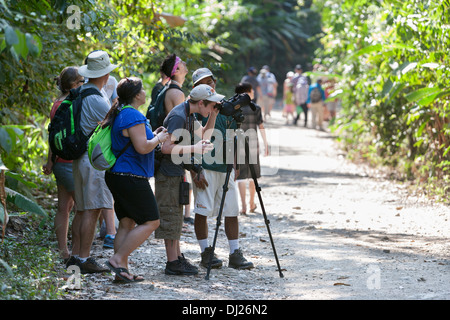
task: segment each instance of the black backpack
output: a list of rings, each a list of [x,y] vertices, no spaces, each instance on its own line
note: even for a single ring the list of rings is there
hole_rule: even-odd
[[[81,92],[81,87],[70,90],[69,94],[56,110],[55,114],[48,127],[49,139],[49,143],[53,156],[53,160],[57,156],[66,160],[75,160],[82,156],[87,150],[87,142],[90,135],[86,136],[82,131],[80,123],[82,104],[82,100],[87,96],[95,94],[101,96],[100,92],[94,88],[90,88],[86,89]]]
[[[165,96],[168,89],[174,88],[178,89],[182,91],[182,90],[178,85],[174,84],[170,84],[169,86],[165,86],[158,94],[155,102],[152,101],[148,108],[146,116],[149,121],[153,131],[154,130],[163,125],[163,122],[166,116],[164,105]]]

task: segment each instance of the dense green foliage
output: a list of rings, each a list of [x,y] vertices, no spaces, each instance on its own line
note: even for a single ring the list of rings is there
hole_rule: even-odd
[[[398,168],[406,178],[417,179],[422,184],[426,181],[447,202],[450,188],[450,107],[448,97],[450,93],[450,57],[448,49],[450,45],[449,27],[450,13],[450,1],[410,0],[406,1],[386,0],[382,1],[372,0],[349,1],[345,0],[317,1],[317,6],[322,13],[325,35],[322,39],[324,48],[318,52],[318,61],[324,71],[339,75],[338,89],[342,100],[343,111],[336,127],[347,148],[373,161]]]
[[[0,300],[33,300],[56,299],[60,297],[63,292],[59,288],[66,284],[62,276],[61,269],[62,265],[59,260],[57,254],[52,248],[56,245],[49,240],[53,238],[53,230],[45,226],[41,221],[34,219],[15,220],[20,224],[21,231],[16,233],[10,241],[6,240],[0,247]]]

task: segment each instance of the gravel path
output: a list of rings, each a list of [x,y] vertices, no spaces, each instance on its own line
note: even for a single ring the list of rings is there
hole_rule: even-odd
[[[280,278],[259,203],[256,212],[240,218],[240,243],[246,257],[255,264],[255,269],[239,271],[226,267],[228,260],[228,245],[222,223],[219,232],[216,254],[225,261],[223,269],[212,269],[209,280],[205,280],[206,269],[200,268],[199,276],[181,277],[164,275],[165,253],[163,242],[151,236],[131,257],[131,272],[145,276],[145,281],[135,285],[111,285],[112,275],[82,276],[81,290],[69,291],[67,299],[206,300],[257,300],[390,299],[450,299],[450,208],[409,194],[408,186],[386,180],[383,175],[364,166],[351,163],[346,160],[330,133],[285,124],[280,112],[276,110],[265,126],[273,147],[271,156],[261,158],[265,175],[258,180],[262,190],[262,195],[284,278]],[[192,226],[188,226],[182,237],[182,249],[186,257],[196,264],[200,262],[199,249]],[[112,253],[102,250],[100,245],[94,245],[94,256],[104,262]],[[210,243],[214,234],[215,219],[210,219]]]

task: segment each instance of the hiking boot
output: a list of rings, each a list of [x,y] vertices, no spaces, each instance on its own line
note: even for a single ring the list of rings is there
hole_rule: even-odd
[[[103,248],[108,249],[114,249],[114,238],[109,235],[106,235],[104,239],[103,246]]]
[[[77,265],[79,268],[81,263],[76,257],[72,256],[68,257],[70,258],[64,260],[64,261],[66,268],[70,267],[72,265]]]
[[[79,264],[81,271],[82,274],[91,273],[100,273],[107,272],[110,270],[107,268],[102,266],[97,262],[96,262],[94,258],[90,257],[84,262]]]
[[[208,267],[212,251],[212,247],[207,247],[201,254],[201,260],[200,265],[206,268]],[[218,268],[222,267],[222,260],[218,259],[216,254],[214,253],[211,263],[211,268]]]
[[[194,219],[191,217],[184,217],[183,219],[184,223],[191,224],[189,225],[194,225]]]
[[[253,263],[246,260],[243,256],[241,249],[236,249],[233,253],[229,255],[229,267],[230,267],[241,270],[244,269],[250,269],[254,267]]]
[[[182,256],[177,258],[177,260],[169,262],[166,263],[165,274],[172,275],[194,275],[198,274],[198,269],[194,266],[185,258],[183,254],[182,255]]]

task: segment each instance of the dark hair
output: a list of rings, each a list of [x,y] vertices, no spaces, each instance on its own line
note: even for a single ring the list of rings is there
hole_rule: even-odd
[[[121,79],[117,86],[116,90],[118,95],[118,103],[119,105],[123,105],[130,104],[133,100],[141,91],[143,87],[143,84],[141,79],[134,77],[131,77],[127,78]]]
[[[118,100],[111,108],[104,119],[101,123],[103,127],[113,122],[119,110],[125,105],[131,104],[133,100],[141,91],[143,87],[143,84],[141,79],[134,77],[128,77],[130,78],[125,78],[119,81],[116,89],[118,96]]]
[[[56,82],[58,88],[61,92],[63,94],[68,94],[74,83],[78,80],[80,76],[78,73],[78,67],[67,67],[62,70],[62,71],[59,76],[55,77],[54,79]]]
[[[239,83],[235,88],[235,93],[237,93],[238,94],[251,92],[252,88],[252,85],[250,83],[246,82],[241,82],[243,83]]]
[[[165,58],[160,67],[160,71],[164,73],[167,76],[171,78],[171,74],[176,60],[176,54],[171,54]]]

